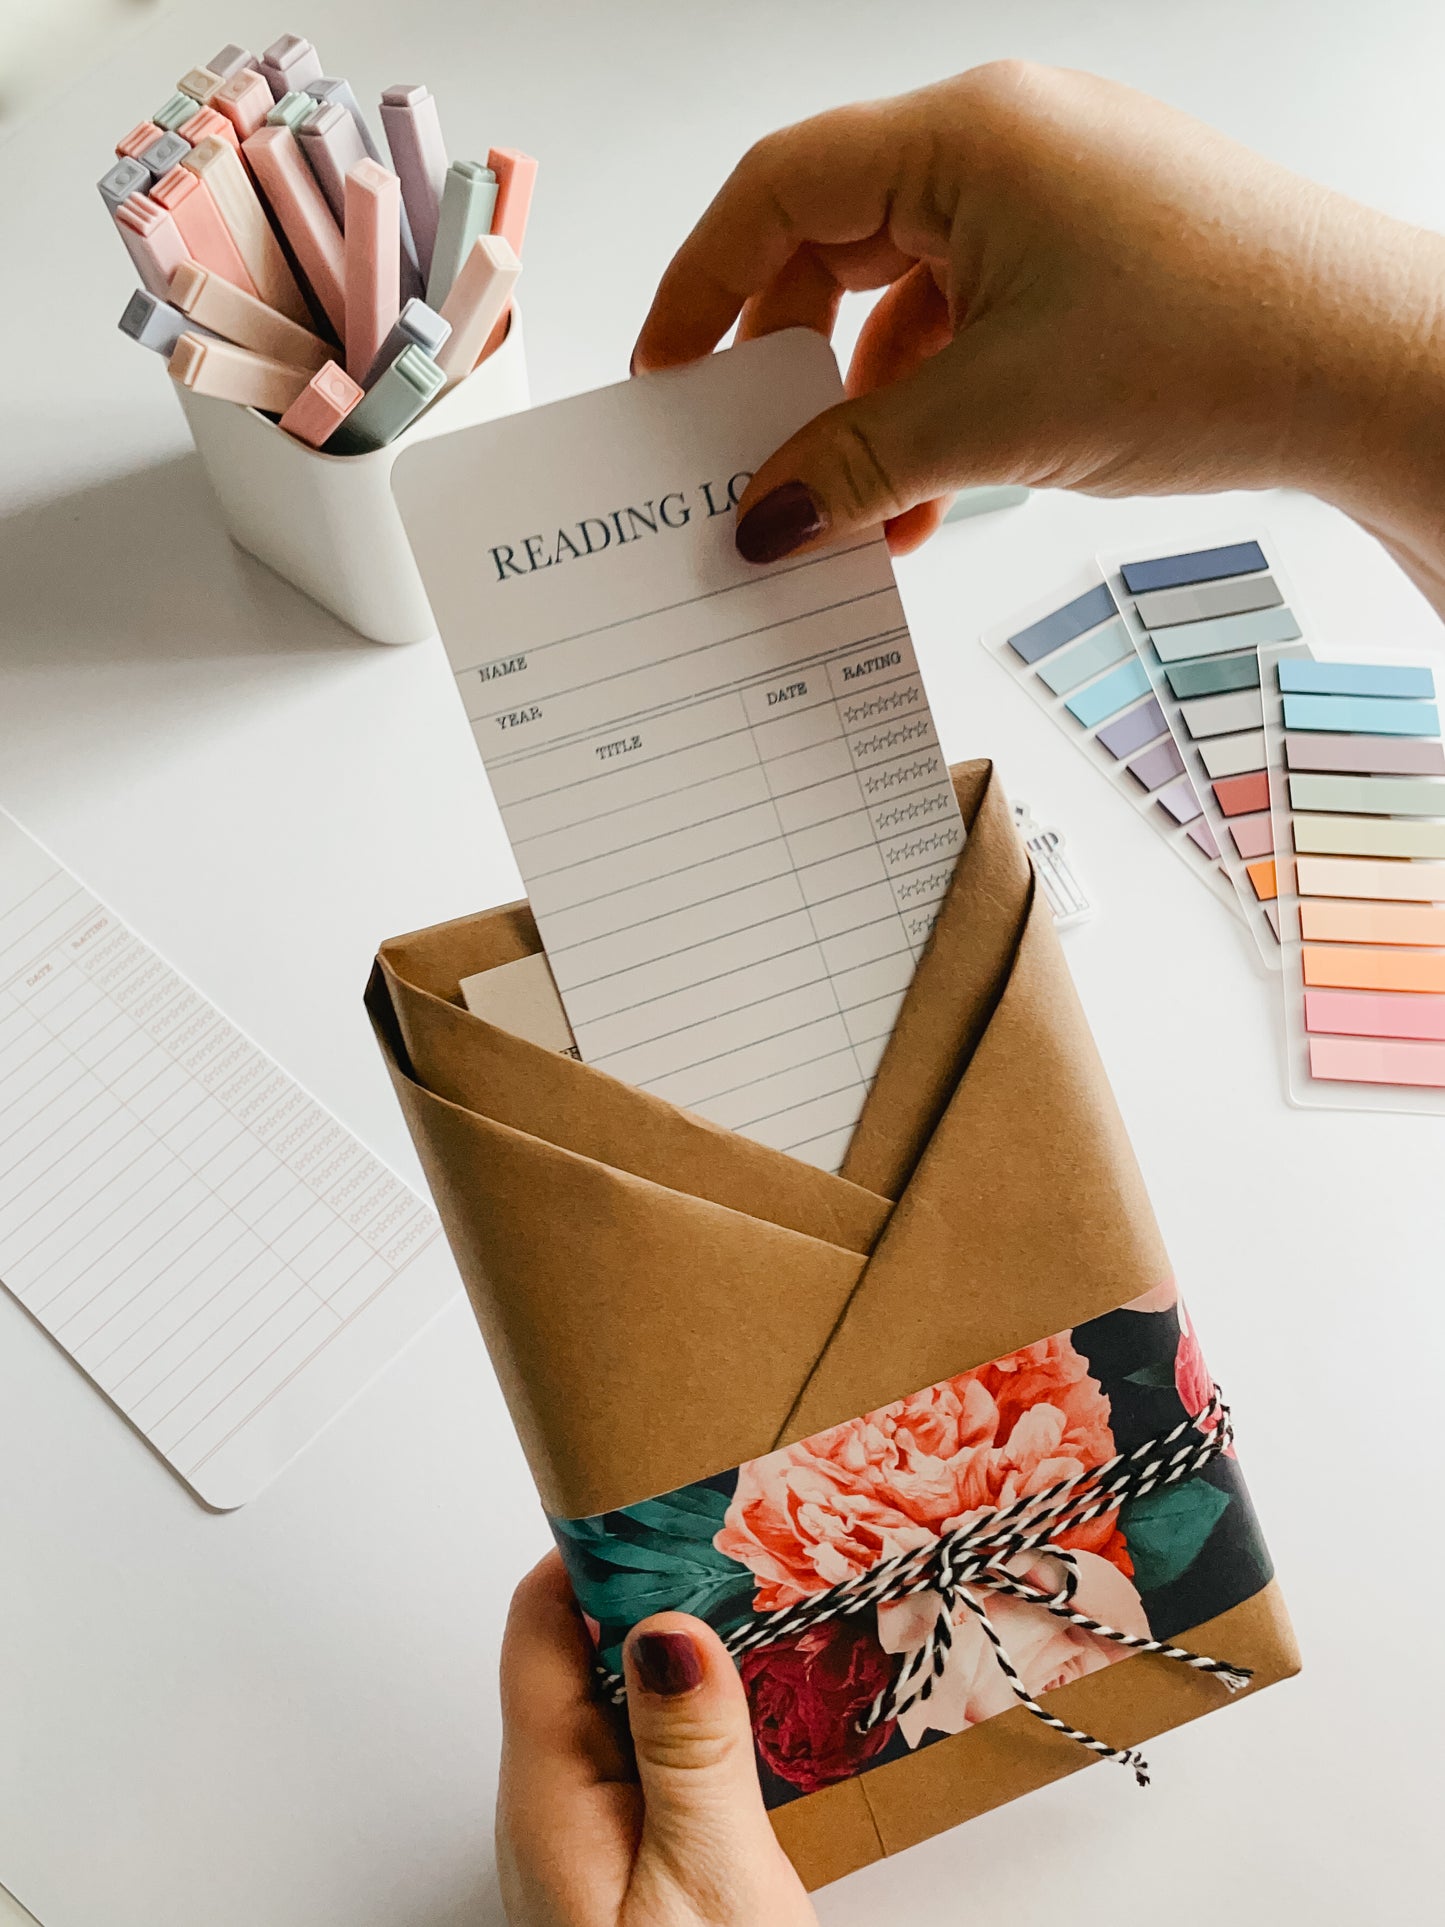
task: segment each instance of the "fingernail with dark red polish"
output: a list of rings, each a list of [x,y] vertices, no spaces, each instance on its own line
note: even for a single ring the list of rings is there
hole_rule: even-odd
[[[736,549],[745,560],[757,564],[775,562],[824,532],[829,522],[825,509],[805,483],[793,481],[775,487],[747,510],[738,523],[735,535]]]
[[[666,1698],[681,1696],[699,1686],[704,1675],[701,1659],[693,1640],[684,1632],[663,1633],[652,1632],[640,1634],[632,1646],[632,1657],[640,1682],[648,1692]]]

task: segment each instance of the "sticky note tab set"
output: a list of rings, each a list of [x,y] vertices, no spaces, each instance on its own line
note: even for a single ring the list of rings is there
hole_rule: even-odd
[[[1261,677],[1279,876],[1290,1092],[1300,1104],[1445,1112],[1445,759],[1433,671],[1425,665],[1314,661],[1288,645],[1261,651]]]
[[[1194,551],[1140,560],[1118,559],[1104,564],[1108,582],[1171,731],[1173,743],[1266,965],[1279,967],[1278,914],[1259,681],[1258,646],[1299,640],[1301,625],[1261,541],[1253,538]]]
[[[1220,852],[1114,590],[1096,566],[1082,572],[1063,593],[1033,607],[984,636],[985,646],[1128,802],[1224,902],[1235,908],[1235,888],[1219,862]]]

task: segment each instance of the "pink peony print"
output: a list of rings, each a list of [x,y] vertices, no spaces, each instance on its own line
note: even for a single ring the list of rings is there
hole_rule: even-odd
[[[943,1669],[928,1700],[916,1703],[899,1716],[898,1725],[910,1747],[917,1747],[928,1731],[954,1734],[1019,1704],[975,1615],[960,1600],[952,1613],[953,1640]],[[1126,1657],[1128,1650],[1052,1615],[1036,1604],[980,1590],[975,1596],[986,1611],[1027,1691],[1035,1697]],[[1077,1552],[1075,1607],[1097,1621],[1127,1634],[1148,1636],[1150,1630],[1136,1589],[1115,1563],[1088,1552]],[[943,1604],[938,1593],[926,1591],[878,1608],[879,1641],[885,1652],[908,1656],[923,1644]],[[1017,1578],[1046,1591],[1057,1591],[1063,1575],[1059,1560],[1026,1554],[1008,1563]]]
[[[1180,1333],[1174,1368],[1176,1391],[1188,1414],[1192,1417],[1205,1410],[1214,1393],[1214,1382],[1205,1362],[1196,1332],[1181,1299],[1178,1306]],[[1206,1435],[1213,1434],[1220,1420],[1214,1414],[1200,1423],[1199,1430]],[[1225,1455],[1232,1458],[1237,1456],[1233,1444],[1226,1448]]]
[[[1106,1462],[1115,1452],[1108,1401],[1066,1332],[743,1466],[716,1547],[750,1569],[756,1579],[755,1609],[761,1612],[797,1603],[902,1552],[923,1548],[978,1512],[994,1510]],[[1066,1549],[1090,1553],[1128,1577],[1133,1569],[1113,1512],[1061,1536]]]

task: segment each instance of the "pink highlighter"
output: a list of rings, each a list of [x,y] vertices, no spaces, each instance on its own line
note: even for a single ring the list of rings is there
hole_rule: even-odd
[[[161,138],[164,131],[156,123],[147,120],[140,123],[114,146],[117,157],[138,159],[143,152]]]
[[[395,173],[366,157],[349,169],[344,182],[345,338],[347,372],[358,381],[365,377],[398,316],[400,305],[400,230],[401,184]]]
[[[212,97],[208,108],[221,114],[232,127],[239,141],[243,142],[264,124],[274,102],[267,82],[260,74],[248,69],[242,69],[225,81]]]
[[[538,166],[534,158],[518,150],[495,147],[489,150],[488,165],[496,175],[498,183],[497,198],[490,233],[507,241],[520,263]],[[494,353],[506,336],[510,314],[510,300],[484,345],[479,361]]]
[[[362,398],[365,390],[333,361],[328,361],[311,379],[301,393],[280,417],[279,426],[312,448],[321,448]]]
[[[168,301],[171,278],[176,269],[191,258],[178,229],[169,212],[147,194],[135,193],[114,210],[114,220],[145,288],[159,300]]]
[[[289,126],[266,124],[243,141],[243,153],[293,253],[339,339],[344,339],[346,317],[344,244],[340,230]]]
[[[205,106],[182,127],[181,136],[194,147],[209,138],[221,138],[239,154],[239,139],[237,130],[230,121],[210,106]]]
[[[200,176],[183,165],[177,165],[150,189],[151,198],[172,216],[190,258],[252,297],[260,292],[215,202]]]

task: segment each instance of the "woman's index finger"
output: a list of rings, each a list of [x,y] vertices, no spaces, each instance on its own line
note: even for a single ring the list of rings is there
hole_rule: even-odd
[[[770,135],[744,155],[664,272],[639,336],[632,361],[635,373],[670,366],[710,353],[736,320],[746,302],[766,289],[801,245],[828,246],[865,241],[888,225],[897,154],[888,141],[889,104],[837,109]]]

